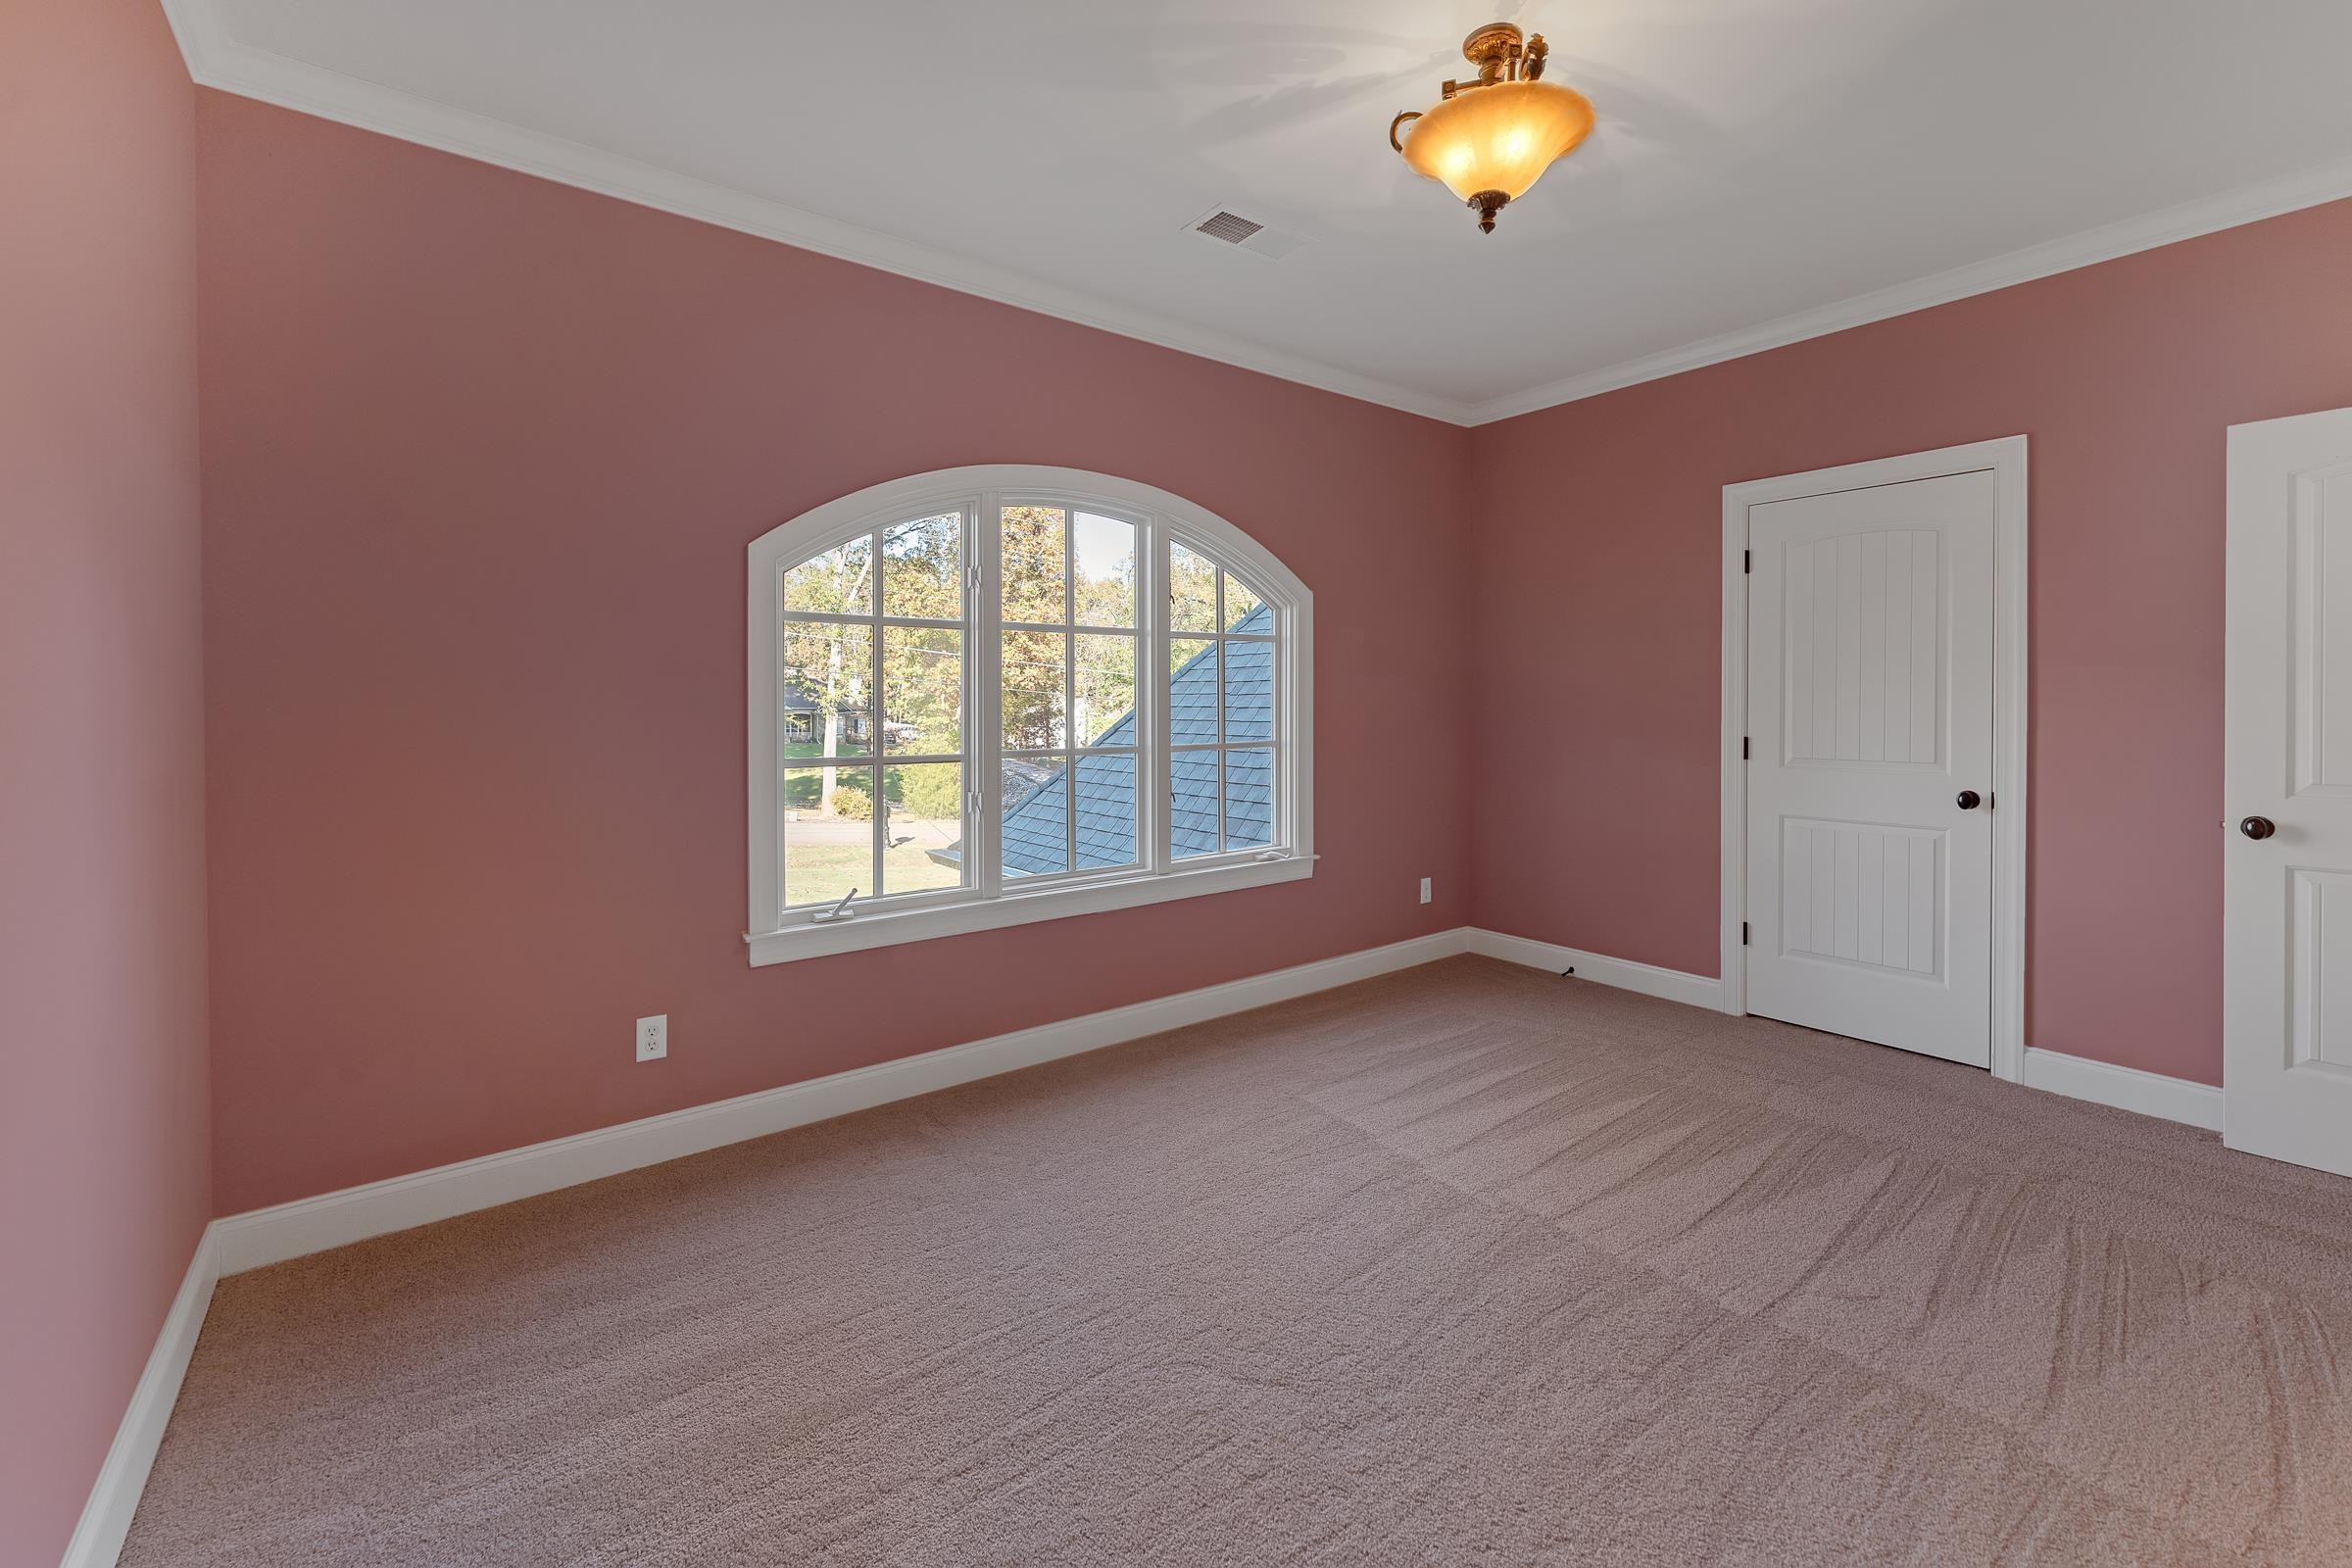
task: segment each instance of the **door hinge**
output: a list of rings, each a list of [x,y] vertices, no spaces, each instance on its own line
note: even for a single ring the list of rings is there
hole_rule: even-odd
[[[1743,562],[1742,568],[1743,574],[1752,573],[1752,550],[1743,550]]]
[[[1741,941],[1742,946],[1749,945],[1749,926],[1748,922],[1743,921]]]
[[[1750,738],[1743,735],[1741,756],[1743,760],[1750,760]]]

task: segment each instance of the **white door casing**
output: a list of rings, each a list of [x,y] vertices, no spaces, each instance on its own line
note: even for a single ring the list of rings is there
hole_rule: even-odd
[[[2026,795],[2026,439],[2022,436],[1725,487],[1723,967],[1726,1010],[1771,1015],[2023,1076]],[[1973,810],[1958,805],[1963,789],[1980,797]]]
[[[2224,1133],[2230,1148],[2352,1176],[2352,409],[2233,426],[2229,432],[2224,886]]]

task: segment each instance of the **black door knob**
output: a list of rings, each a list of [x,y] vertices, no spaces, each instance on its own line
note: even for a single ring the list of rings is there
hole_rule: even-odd
[[[2276,824],[2269,818],[2258,815],[2250,815],[2240,820],[2239,829],[2248,839],[2262,840],[2273,837],[2277,830]]]
[[[1963,810],[1975,809],[1983,801],[1978,792],[1971,790],[1963,790],[1957,795],[1956,804]]]

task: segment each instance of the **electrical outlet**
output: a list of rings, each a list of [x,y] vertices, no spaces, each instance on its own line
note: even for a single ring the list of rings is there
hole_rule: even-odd
[[[662,1058],[667,1055],[667,1015],[663,1014],[640,1018],[636,1023],[635,1046],[635,1060],[642,1062]]]
[[[1419,902],[1423,905],[1428,905],[1433,901],[1432,878],[1425,877],[1420,880],[1420,895]]]

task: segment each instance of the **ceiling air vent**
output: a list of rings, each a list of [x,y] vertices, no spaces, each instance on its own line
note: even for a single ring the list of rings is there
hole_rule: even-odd
[[[1228,211],[1220,210],[1195,225],[1197,231],[1231,244],[1241,244],[1261,231],[1265,225]]]
[[[1259,221],[1221,207],[1211,211],[1188,225],[1191,231],[1236,248],[1272,259],[1278,259],[1293,253],[1301,242],[1298,237],[1274,229]]]

